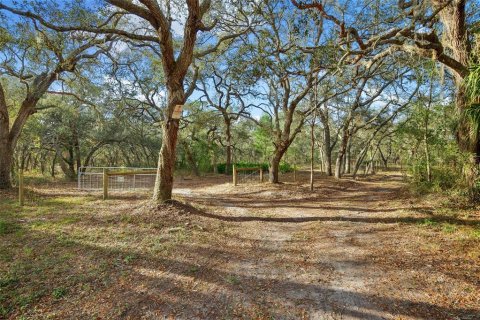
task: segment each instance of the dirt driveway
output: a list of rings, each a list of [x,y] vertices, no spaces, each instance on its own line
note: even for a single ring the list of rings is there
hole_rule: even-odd
[[[278,318],[345,319],[480,319],[480,261],[474,245],[459,244],[451,233],[439,231],[441,224],[458,228],[476,224],[476,219],[462,219],[449,215],[434,215],[434,207],[410,198],[399,174],[378,175],[365,181],[335,181],[324,178],[316,182],[315,192],[310,192],[306,184],[298,183],[270,186],[264,184],[231,186],[225,184],[194,189],[182,188],[176,190],[183,200],[199,208],[196,214],[223,222],[227,233],[224,243],[217,248],[225,259],[213,268],[237,277],[235,289],[227,293],[243,308],[258,310],[259,315]],[[439,228],[428,228],[429,223]]]

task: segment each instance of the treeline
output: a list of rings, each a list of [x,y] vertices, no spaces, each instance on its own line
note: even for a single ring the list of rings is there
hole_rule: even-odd
[[[174,170],[187,170],[195,174],[223,171],[230,174],[233,163],[268,164],[270,183],[280,182],[279,172],[289,166],[312,164],[326,174],[340,178],[346,174],[354,177],[392,164],[409,169],[412,179],[425,189],[443,189],[462,184],[472,191],[476,188],[480,146],[478,135],[480,119],[478,105],[480,70],[478,66],[478,4],[474,1],[359,2],[355,5],[281,0],[177,1],[100,1],[96,3],[72,1],[61,5],[52,0],[0,4],[1,19],[0,38],[0,188],[11,187],[12,169],[32,170],[51,175],[60,173],[73,181],[82,166],[126,166],[159,167],[153,199],[160,201],[171,199]]]

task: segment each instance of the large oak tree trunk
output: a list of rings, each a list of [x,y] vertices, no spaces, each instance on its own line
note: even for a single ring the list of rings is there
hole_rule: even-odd
[[[3,189],[11,188],[11,168],[13,161],[14,150],[21,132],[29,116],[35,112],[34,106],[37,101],[33,101],[25,100],[21,106],[17,117],[11,129],[9,131],[9,121],[4,118],[9,116],[7,112],[3,113],[0,120],[0,188]]]
[[[175,86],[167,86],[168,104],[166,119],[162,126],[162,143],[159,156],[156,179],[154,190],[153,200],[159,203],[171,200],[172,196],[173,182],[176,157],[176,147],[178,135],[179,123],[179,119],[172,119],[172,114],[176,105],[180,105],[184,103],[184,90],[182,84],[178,84]]]
[[[35,108],[39,100],[56,78],[56,73],[43,73],[35,78],[32,84],[31,90],[24,99],[19,109],[16,117],[11,127],[9,121],[10,117],[6,103],[5,92],[0,82],[0,188],[11,188],[11,167],[13,163],[13,153],[23,128],[29,117],[36,112]]]
[[[269,171],[269,182],[272,183],[279,183],[279,168],[281,159],[281,155],[276,151],[270,162]]]
[[[469,53],[471,50],[467,34],[466,19],[466,0],[455,0],[440,12],[440,18],[444,28],[445,45],[451,50],[452,57],[464,66],[468,66]],[[459,115],[460,120],[457,132],[457,139],[461,149],[474,153],[475,157],[476,163],[480,163],[480,144],[478,139],[478,135],[471,135],[471,122],[464,116],[465,109],[468,105],[464,87],[462,86],[464,75],[454,71],[454,78],[457,90],[455,99],[457,111]]]
[[[0,152],[0,189],[7,189],[12,187],[11,178],[11,172],[13,160],[13,149],[9,143],[2,137],[0,137]]]
[[[269,170],[269,182],[272,183],[279,183],[279,172],[280,162],[283,156],[287,150],[289,145],[288,143],[284,143],[282,144],[278,144],[280,145],[276,148],[270,161]]]

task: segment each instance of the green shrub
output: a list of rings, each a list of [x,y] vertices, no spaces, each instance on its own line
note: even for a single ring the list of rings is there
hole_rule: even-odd
[[[448,166],[431,166],[431,181],[428,181],[426,170],[426,164],[422,159],[412,164],[409,169],[410,183],[416,193],[421,194],[432,192],[438,192],[462,188],[462,173]]]
[[[238,162],[234,165],[238,168],[248,168],[261,167],[264,172],[268,171],[269,169],[269,164],[267,163],[260,163],[242,162]],[[285,162],[280,164],[279,169],[280,173],[285,173],[293,171],[293,167],[289,164]],[[221,164],[217,164],[217,172],[221,174],[224,174],[226,169],[226,163],[219,163]]]
[[[242,162],[238,162],[233,164],[238,168],[244,168],[257,167],[261,167],[263,171],[268,171],[268,164],[266,163],[258,163]],[[226,163],[219,163],[221,164],[217,164],[217,172],[222,174],[226,172]]]
[[[64,288],[56,288],[52,291],[52,295],[55,299],[59,299],[63,297],[67,294],[67,290]]]
[[[282,173],[292,172],[294,167],[289,164],[285,162],[286,163],[281,163],[279,167],[279,171]]]
[[[12,233],[18,230],[19,228],[20,227],[16,224],[15,223],[4,220],[0,220],[0,235],[4,235]]]

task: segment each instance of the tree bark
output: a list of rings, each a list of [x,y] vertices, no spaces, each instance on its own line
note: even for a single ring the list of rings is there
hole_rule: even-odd
[[[0,144],[0,189],[7,189],[12,187],[11,180],[11,175],[13,156],[13,149],[8,142],[2,141]],[[0,139],[4,139],[1,136]]]
[[[2,85],[0,81],[0,189],[6,189],[11,188],[11,170],[13,158],[13,150],[10,139],[9,134],[9,126],[10,128],[9,117],[5,96],[5,94]]]
[[[280,151],[282,150],[277,149],[271,159],[269,169],[269,182],[272,183],[279,183],[279,170],[280,162],[284,152]]]
[[[310,140],[311,144],[310,157],[310,191],[314,191],[314,161],[315,141],[315,136],[314,131],[316,118],[316,114],[315,113],[311,124]]]
[[[172,114],[176,105],[182,105],[185,99],[183,85],[177,82],[176,86],[167,86],[168,101],[167,114],[166,119],[162,126],[162,143],[160,151],[155,185],[154,189],[153,200],[159,203],[171,200],[172,194],[174,173],[176,156],[176,147],[178,135],[179,121],[178,119],[172,119]]]
[[[9,120],[10,116],[8,110],[5,97],[5,92],[0,82],[0,171],[0,189],[4,189],[11,188],[11,167],[13,163],[13,152],[16,146],[19,137],[25,124],[30,116],[36,112],[35,108],[39,100],[48,89],[51,84],[56,78],[56,73],[43,73],[34,79],[31,92],[28,92],[19,109],[11,128]]]
[[[193,174],[197,177],[201,176],[200,175],[200,173],[192,151],[190,147],[187,142],[183,141],[183,143],[182,143],[186,156],[187,159],[192,169]]]
[[[328,110],[325,106],[324,109],[319,109],[319,112],[318,112],[320,120],[322,123],[324,135],[323,136],[323,143],[322,148],[323,156],[324,170],[327,176],[332,176],[332,154],[331,139],[331,135],[329,121]]]
[[[344,164],[344,159],[346,152],[348,144],[349,136],[348,124],[345,124],[343,130],[342,135],[342,139],[340,145],[340,147],[336,161],[335,172],[335,177],[336,179],[340,179],[342,175],[342,164]]]
[[[230,175],[232,172],[232,146],[231,125],[231,121],[227,114],[226,118],[224,115],[225,130],[227,147],[226,145],[226,161],[225,174]]]
[[[348,140],[347,148],[345,156],[345,162],[344,160],[345,165],[344,169],[344,173],[349,174],[351,173],[351,149],[352,141],[351,143],[352,138],[351,136]]]

